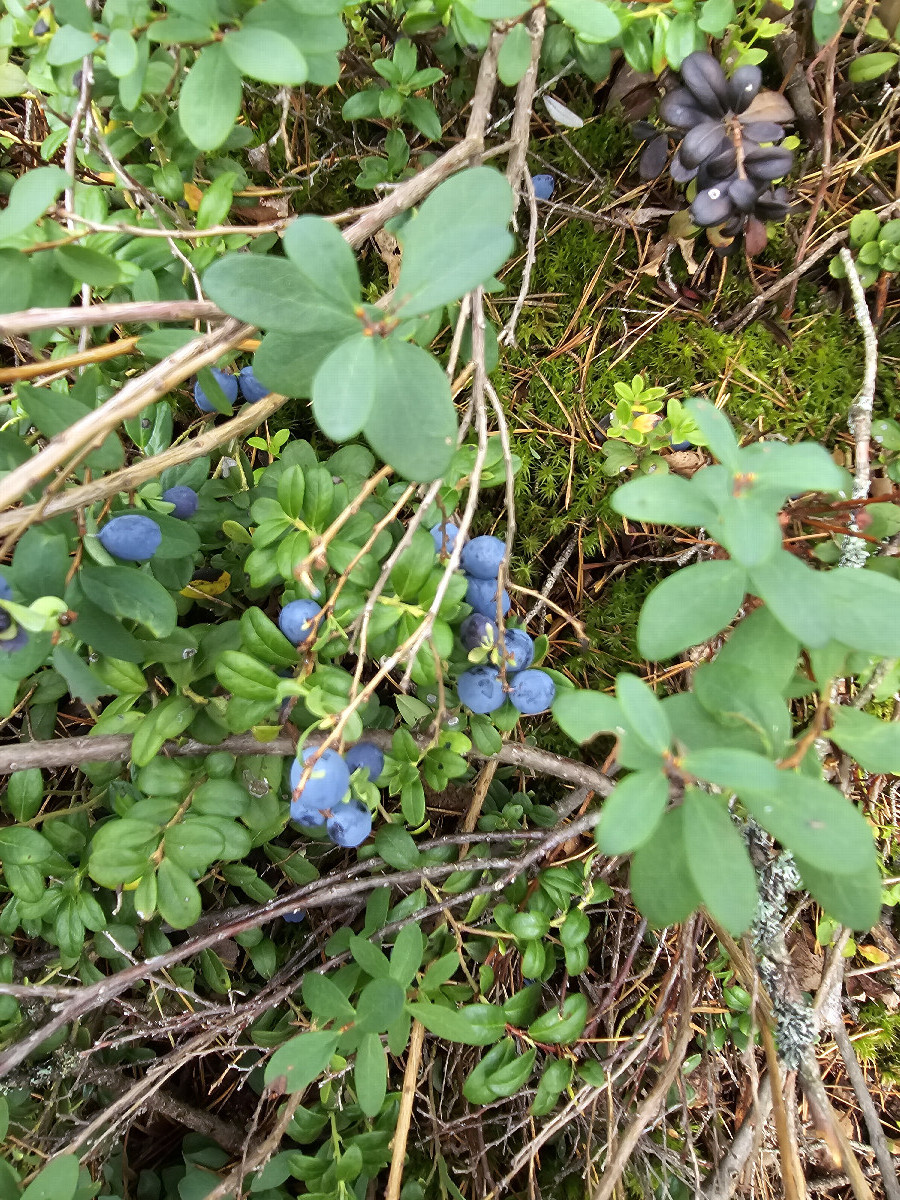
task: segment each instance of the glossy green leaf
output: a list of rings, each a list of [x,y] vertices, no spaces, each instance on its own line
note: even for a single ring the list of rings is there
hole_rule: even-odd
[[[324,1021],[333,1021],[339,1026],[354,1021],[356,1017],[356,1011],[344,994],[329,977],[314,971],[309,971],[303,976],[302,989],[303,1000],[310,1013]]]
[[[356,259],[352,249],[333,223],[315,215],[303,215],[292,221],[286,228],[282,239],[285,253],[303,275],[323,294],[339,293],[341,299],[350,307],[360,304],[361,288]]]
[[[291,260],[272,256],[241,254],[228,254],[214,262],[203,276],[204,289],[217,304],[232,315],[266,329],[296,336],[299,332],[307,339],[314,335],[335,338],[340,330],[347,337],[359,332],[360,324],[349,305],[340,294],[326,295],[313,287],[307,278]],[[276,390],[270,377],[263,371],[260,376],[262,381]],[[290,348],[286,347],[290,361]]]
[[[22,1200],[72,1200],[76,1193],[79,1178],[80,1162],[77,1154],[61,1154],[50,1159],[42,1168],[36,1177],[22,1193]]]
[[[578,743],[586,743],[602,732],[615,732],[624,726],[624,715],[618,701],[612,696],[601,692],[578,689],[559,689],[552,706],[553,716],[562,730]]]
[[[397,934],[390,958],[390,974],[404,989],[412,983],[421,965],[425,950],[425,940],[419,924],[411,923],[402,928]]]
[[[154,636],[160,638],[168,636],[175,627],[177,618],[176,606],[169,592],[151,576],[136,568],[121,566],[103,566],[85,563],[79,574],[80,584],[86,596],[105,612],[112,616],[137,622],[142,625]]]
[[[357,1050],[354,1066],[354,1085],[359,1105],[365,1115],[369,1117],[376,1117],[380,1112],[385,1099],[387,1087],[387,1064],[385,1052],[377,1033],[371,1032],[364,1035]]]
[[[491,1004],[474,1004],[453,1008],[424,1001],[407,1003],[407,1009],[413,1018],[419,1020],[427,1031],[441,1038],[464,1045],[488,1045],[497,1041],[505,1032],[506,1019],[502,1008]]]
[[[186,870],[168,858],[164,858],[157,871],[157,907],[161,917],[176,929],[186,929],[197,922],[202,910],[202,900],[198,889]]]
[[[600,0],[550,0],[550,6],[559,17],[586,39],[601,42],[609,42],[617,37],[621,29],[620,20],[611,7]]]
[[[293,40],[275,31],[251,28],[233,30],[223,40],[221,44],[233,64],[243,75],[270,84],[295,86],[305,82],[308,72],[307,60]]]
[[[402,1013],[405,999],[405,990],[393,977],[372,979],[362,990],[358,1002],[356,1027],[361,1033],[380,1033],[386,1031]]]
[[[574,1042],[581,1034],[587,1021],[588,1009],[588,1000],[584,994],[577,992],[568,996],[560,1009],[554,1009],[537,1018],[528,1028],[529,1037],[540,1043],[553,1044],[563,1044]]]
[[[502,83],[510,87],[515,86],[525,74],[530,64],[532,42],[527,27],[523,24],[516,24],[507,34],[500,48],[497,61],[497,71]]]
[[[308,1031],[295,1036],[277,1049],[267,1064],[264,1077],[266,1084],[270,1086],[283,1078],[285,1091],[290,1094],[302,1091],[326,1069],[334,1052],[339,1035],[326,1031]]]

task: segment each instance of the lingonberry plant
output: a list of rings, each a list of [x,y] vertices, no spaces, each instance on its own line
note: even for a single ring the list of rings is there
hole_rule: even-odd
[[[519,443],[510,353],[537,251],[538,220],[570,185],[566,169],[530,174],[529,119],[537,89],[605,81],[615,54],[641,74],[681,71],[659,114],[681,137],[670,174],[689,187],[692,221],[727,255],[788,211],[777,182],[794,164],[782,143],[790,105],[763,84],[759,43],[779,31],[760,6],[572,0],[410,0],[364,7],[335,0],[55,0],[45,5],[8,0],[0,17],[2,397],[0,405],[0,771],[0,1140],[0,1196],[70,1200],[304,1194],[323,1200],[473,1196],[442,1138],[409,1139],[418,1104],[510,1108],[533,1133],[487,1190],[499,1196],[544,1146],[563,1177],[568,1150],[549,1147],[559,1122],[589,1109],[636,1063],[657,1074],[661,1110],[690,1038],[701,921],[720,942],[709,954],[747,1024],[771,1022],[782,1062],[809,1070],[812,1017],[802,998],[780,1003],[768,968],[792,890],[814,899],[830,922],[865,930],[878,919],[882,878],[871,827],[828,760],[840,750],[843,771],[900,772],[900,731],[877,708],[898,689],[897,558],[870,554],[862,570],[844,564],[848,537],[876,549],[900,528],[897,505],[866,506],[858,484],[821,445],[748,435],[707,400],[670,397],[667,380],[605,381],[604,409],[581,383],[588,427],[606,438],[595,474],[607,477],[596,494],[598,520],[678,539],[678,556],[642,595],[635,648],[609,615],[621,671],[573,668],[564,647],[594,651],[576,614],[528,586],[515,507],[517,476],[534,468]],[[163,1160],[124,1135],[139,1113],[157,1113],[189,1132]],[[890,271],[892,223],[863,212],[849,231],[860,252]],[[631,996],[634,960],[648,976],[669,961],[662,1003]],[[633,940],[623,972],[607,980],[597,963],[605,938]],[[661,175],[670,136],[652,125],[641,173]],[[519,300],[502,293],[521,248],[526,262]],[[626,1166],[605,1150],[603,1187],[615,1188]],[[887,417],[873,426],[888,457],[900,443]],[[670,471],[672,449],[696,456],[690,479]],[[815,534],[823,511],[851,523]],[[734,939],[749,932],[760,973]],[[665,1022],[681,1006],[674,1053]]]

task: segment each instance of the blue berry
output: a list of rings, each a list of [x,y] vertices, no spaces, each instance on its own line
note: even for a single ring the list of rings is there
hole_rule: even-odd
[[[332,842],[341,847],[350,848],[358,846],[368,837],[372,828],[372,813],[360,800],[352,799],[338,805],[326,822],[327,833]]]
[[[7,600],[11,601],[13,597],[11,588],[6,578],[0,573],[0,600]]]
[[[343,757],[351,774],[356,770],[362,768],[368,769],[370,781],[374,782],[381,774],[384,768],[384,756],[379,747],[369,742],[362,741],[349,748]]]
[[[498,585],[496,579],[487,579],[469,578],[466,595],[466,602],[477,612],[488,617],[495,618],[497,610],[497,595]],[[504,588],[502,595],[502,612],[504,616],[510,609],[510,598]]]
[[[670,438],[670,446],[673,451],[686,451],[693,448],[693,444],[687,440],[676,443]]]
[[[270,390],[255,377],[252,366],[248,365],[239,371],[238,382],[241,394],[246,402],[256,403],[270,394]]]
[[[278,626],[291,643],[296,646],[301,645],[314,635],[322,609],[315,601],[308,599],[299,599],[290,602],[281,609],[278,618]]]
[[[162,540],[162,534],[157,523],[147,516],[135,514],[114,517],[108,521],[99,532],[98,539],[105,549],[115,557],[123,560],[140,562],[150,559],[159,547]]]
[[[475,714],[487,714],[493,712],[504,703],[505,695],[499,675],[495,667],[487,665],[481,665],[466,671],[458,678],[456,688],[460,701]]]
[[[458,526],[450,521],[445,524],[439,523],[432,527],[430,531],[437,553],[451,553],[455,546],[459,532]]]
[[[540,200],[550,200],[555,190],[555,178],[549,174],[540,174],[532,176],[532,183],[536,198]]]
[[[327,749],[321,754],[301,792],[291,802],[291,818],[305,825],[321,825],[324,820],[324,813],[343,800],[349,789],[350,772],[344,759],[334,749]],[[317,749],[311,746],[303,749],[301,758],[294,759],[290,771],[290,786],[293,795],[299,785],[306,764]]]
[[[460,627],[459,634],[462,644],[466,650],[472,650],[478,648],[489,650],[496,646],[498,637],[498,631],[495,621],[480,612],[474,612],[464,619]]]
[[[488,535],[472,538],[463,548],[460,561],[463,569],[469,576],[484,580],[496,580],[506,549],[505,543],[501,539]]]
[[[220,387],[227,400],[233,405],[237,399],[238,393],[238,381],[236,377],[223,370],[213,367],[212,373]],[[203,412],[209,413],[218,411],[208,399],[198,380],[194,386],[194,398],[196,406]]]
[[[301,923],[305,918],[305,910],[300,909],[293,912],[284,914],[283,918],[286,922],[293,923]]]
[[[188,520],[195,515],[199,502],[197,494],[193,489],[185,485],[176,485],[166,490],[162,495],[163,500],[174,505],[171,516],[182,520]]]
[[[524,630],[516,628],[507,628],[504,634],[504,645],[507,671],[512,672],[519,672],[529,668],[534,658],[534,641]]]
[[[531,669],[517,674],[512,678],[510,686],[510,699],[515,707],[523,714],[532,715],[548,710],[554,700],[556,688],[552,678],[541,670]]]

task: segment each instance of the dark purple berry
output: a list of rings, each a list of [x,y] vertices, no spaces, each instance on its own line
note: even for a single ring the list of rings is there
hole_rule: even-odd
[[[199,502],[197,494],[193,489],[185,485],[176,485],[166,490],[162,495],[163,500],[174,505],[171,516],[182,520],[188,520],[195,515]]]

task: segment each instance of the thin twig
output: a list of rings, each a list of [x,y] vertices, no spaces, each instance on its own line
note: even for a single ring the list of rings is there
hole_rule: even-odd
[[[883,1182],[886,1200],[900,1200],[900,1185],[878,1112],[872,1100],[864,1074],[858,1062],[854,1048],[842,1020],[838,1020],[828,1027],[840,1051],[845,1068],[863,1113],[871,1145],[874,1151]]]
[[[385,1192],[384,1200],[399,1200],[403,1177],[406,1149],[416,1091],[416,1087],[424,1042],[424,1028],[418,1020],[413,1020],[401,1093],[401,1100],[392,1145],[392,1154],[390,1170]]]
[[[134,323],[139,324],[161,322],[226,321],[229,316],[210,301],[179,300],[175,301],[142,301],[98,304],[88,307],[33,308],[0,315],[0,337],[21,336],[39,330]]]

